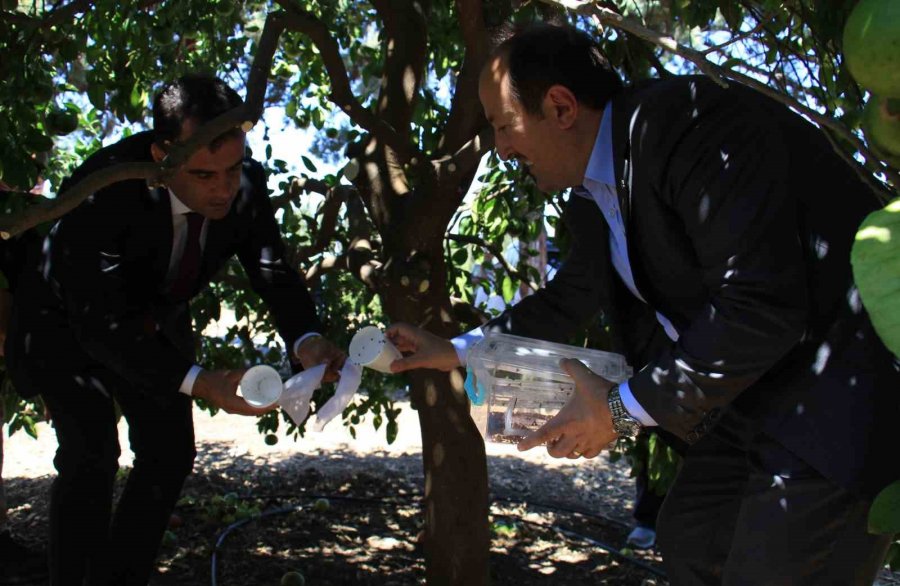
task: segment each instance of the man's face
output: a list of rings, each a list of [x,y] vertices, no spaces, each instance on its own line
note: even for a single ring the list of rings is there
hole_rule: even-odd
[[[503,59],[499,57],[491,61],[482,72],[479,85],[479,95],[487,119],[494,129],[495,145],[498,155],[504,160],[515,159],[531,174],[540,190],[547,192],[557,191],[573,185],[567,175],[567,170],[570,165],[566,164],[567,148],[564,134],[553,114],[538,116],[527,112],[514,96],[510,87],[508,71]]]
[[[167,181],[167,185],[178,198],[192,210],[212,220],[222,219],[227,215],[240,187],[242,163],[244,155],[245,141],[244,134],[226,138],[213,151],[208,147],[203,147],[195,152]],[[180,140],[185,142],[193,130],[193,125],[186,123]],[[166,154],[153,144],[153,157],[159,161]]]

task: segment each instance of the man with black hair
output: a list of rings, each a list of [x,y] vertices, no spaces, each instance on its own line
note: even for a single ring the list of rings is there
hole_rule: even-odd
[[[892,538],[867,534],[867,512],[873,495],[900,476],[900,460],[891,452],[900,411],[900,366],[874,332],[852,280],[849,253],[858,224],[880,204],[870,189],[832,148],[822,132],[781,104],[733,81],[725,89],[703,76],[677,76],[625,89],[593,41],[575,28],[536,25],[502,43],[481,72],[480,97],[501,158],[519,160],[545,192],[572,188],[567,210],[577,230],[573,253],[549,285],[485,326],[516,334],[565,341],[577,326],[602,309],[621,350],[640,371],[619,386],[601,378],[576,361],[564,361],[577,390],[557,416],[518,444],[521,450],[544,444],[552,457],[595,457],[613,440],[652,426],[688,443],[684,463],[659,513],[658,540],[671,584],[775,585],[872,584]],[[395,372],[420,367],[451,369],[465,362],[465,350],[478,331],[449,342],[404,323],[388,328],[395,345],[410,355],[394,363]]]
[[[49,555],[52,584],[147,584],[168,518],[195,460],[191,397],[197,397],[232,414],[259,415],[269,410],[250,407],[235,393],[243,370],[205,370],[196,364],[189,302],[234,254],[240,259],[252,286],[273,314],[278,330],[293,358],[304,368],[327,362],[331,381],[336,377],[345,355],[323,337],[313,302],[300,275],[288,262],[269,198],[263,166],[245,155],[245,135],[236,127],[197,151],[160,187],[141,180],[123,180],[102,189],[56,223],[45,241],[39,271],[22,280],[21,291],[28,291],[15,304],[7,347],[10,372],[17,390],[40,392],[51,412],[60,445],[54,462],[59,473],[51,490]],[[242,103],[238,94],[214,76],[188,75],[163,87],[153,105],[154,130],[133,135],[95,153],[72,175],[62,190],[95,172],[121,163],[161,161],[175,145],[187,141],[198,127]],[[111,506],[119,453],[114,400],[127,420],[134,465],[114,513]]]

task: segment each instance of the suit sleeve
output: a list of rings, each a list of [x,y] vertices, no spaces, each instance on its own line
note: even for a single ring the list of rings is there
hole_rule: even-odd
[[[686,112],[693,112],[691,122],[676,132],[657,116],[655,133],[670,135],[656,144],[672,145],[665,150],[652,147],[653,123],[634,125],[646,142],[636,145],[635,160],[666,161],[657,193],[682,222],[702,272],[709,301],[681,333],[679,338],[629,381],[635,398],[663,428],[691,443],[708,430],[724,407],[778,363],[802,339],[809,309],[804,257],[799,236],[797,200],[788,191],[789,156],[778,128],[746,102],[721,98],[704,108],[699,98]]]
[[[264,169],[257,163],[253,162],[245,166],[245,173],[250,184],[251,195],[249,228],[238,247],[238,257],[248,276],[253,290],[259,294],[273,315],[278,330],[289,352],[296,340],[304,334],[311,332],[322,332],[323,328],[317,315],[315,305],[306,284],[296,269],[289,264],[285,256],[285,248],[268,194]]]
[[[605,291],[600,285],[610,278],[608,232],[604,229],[606,225],[601,213],[594,201],[572,193],[567,204],[564,219],[572,235],[572,246],[569,255],[554,277],[544,288],[525,298],[485,325],[483,329],[565,343],[581,327],[606,306]]]
[[[159,331],[147,305],[145,295],[135,291],[133,270],[124,261],[131,223],[141,221],[129,206],[128,195],[108,190],[96,194],[63,218],[52,231],[50,238],[49,272],[52,283],[64,305],[69,322],[78,343],[87,354],[125,379],[135,388],[149,393],[166,394],[176,393],[192,362]]]

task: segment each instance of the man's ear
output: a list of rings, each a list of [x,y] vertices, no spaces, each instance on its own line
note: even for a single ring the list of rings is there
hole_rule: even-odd
[[[577,120],[579,109],[579,104],[573,92],[568,88],[562,85],[557,84],[550,87],[545,95],[544,102],[544,116],[552,119],[563,129],[567,129],[573,126]]]
[[[160,162],[165,158],[167,153],[154,141],[151,145],[151,154],[154,162]]]

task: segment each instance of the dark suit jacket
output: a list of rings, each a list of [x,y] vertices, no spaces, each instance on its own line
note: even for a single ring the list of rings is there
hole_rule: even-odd
[[[149,189],[145,180],[125,180],[102,189],[57,222],[44,242],[40,271],[27,275],[19,288],[7,344],[7,358],[15,386],[26,394],[36,393],[59,377],[105,367],[142,392],[163,394],[175,394],[195,359],[188,303],[170,301],[162,291],[172,249],[172,220],[168,192],[163,188]],[[238,255],[252,286],[272,312],[280,334],[288,347],[303,333],[321,330],[311,297],[299,274],[285,262],[284,248],[268,195],[264,171],[259,162],[244,160],[240,190],[227,217],[209,223],[195,295],[234,254]],[[71,177],[72,183],[96,170],[123,162],[150,161],[151,134],[145,131],[94,153]]]
[[[727,91],[704,77],[679,77],[624,91],[612,101],[614,166],[635,283],[649,307],[629,293],[610,264],[607,227],[593,201],[572,196],[569,205],[576,235],[573,255],[546,289],[526,299],[490,324],[502,330],[528,335],[552,323],[556,338],[563,341],[581,323],[602,308],[613,325],[622,350],[641,370],[629,382],[634,396],[661,427],[692,444],[732,411],[754,423],[750,433],[764,431],[836,483],[870,493],[900,477],[900,460],[890,454],[893,427],[900,423],[900,376],[897,361],[876,337],[852,281],[849,253],[856,229],[866,214],[880,207],[871,190],[836,153],[819,130],[778,103],[733,82]],[[649,306],[668,316],[681,334],[677,343],[661,341]]]

